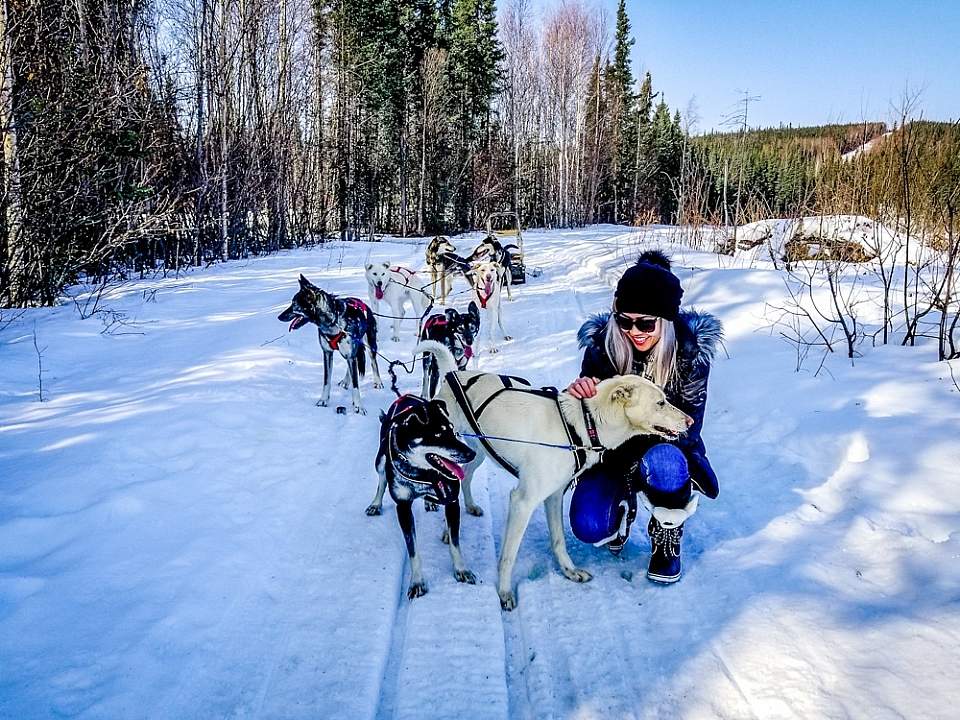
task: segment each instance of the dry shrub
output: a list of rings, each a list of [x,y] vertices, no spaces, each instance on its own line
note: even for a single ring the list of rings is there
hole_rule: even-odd
[[[853,263],[863,263],[874,259],[876,255],[870,253],[858,243],[841,239],[832,239],[815,236],[796,235],[784,247],[786,261],[791,262],[810,260],[837,260]]]

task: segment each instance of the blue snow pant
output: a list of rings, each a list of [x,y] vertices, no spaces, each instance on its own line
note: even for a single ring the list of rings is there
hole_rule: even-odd
[[[686,457],[679,448],[671,444],[659,443],[645,450],[638,461],[625,465],[600,463],[581,475],[572,496],[570,508],[571,529],[576,537],[586,543],[598,543],[616,534],[621,525],[627,502],[632,501],[631,494],[642,490],[654,506],[678,509],[685,507],[691,497],[692,485]]]

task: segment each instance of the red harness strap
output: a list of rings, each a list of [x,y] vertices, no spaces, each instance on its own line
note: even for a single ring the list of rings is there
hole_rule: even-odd
[[[485,309],[487,303],[494,293],[493,290],[485,296],[481,294],[478,289],[477,294],[478,298],[480,301],[482,309]]]
[[[365,314],[368,310],[368,306],[362,301],[357,298],[350,297],[346,299],[346,303],[348,306],[358,310]]]
[[[346,337],[346,332],[342,331],[335,336],[327,338],[329,344],[333,350],[338,350],[339,343]]]
[[[424,325],[424,330],[428,330],[434,327],[439,326],[445,326],[447,322],[445,317],[440,315],[433,315],[428,319]]]
[[[396,272],[402,274],[406,276],[408,281],[415,275],[417,274],[417,271],[412,270],[408,268],[400,266],[395,266],[390,268],[391,271]]]

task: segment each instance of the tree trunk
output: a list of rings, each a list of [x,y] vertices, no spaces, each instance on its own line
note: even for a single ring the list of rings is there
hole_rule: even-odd
[[[9,33],[9,0],[3,0],[0,12],[0,38],[3,44],[3,66],[2,89],[0,93],[0,126],[3,132],[4,172],[3,185],[6,201],[5,213],[7,269],[7,293],[10,304],[14,306],[26,304],[27,287],[25,248],[23,241],[22,197],[18,145],[17,123],[13,99],[14,77],[12,58],[12,44]]]

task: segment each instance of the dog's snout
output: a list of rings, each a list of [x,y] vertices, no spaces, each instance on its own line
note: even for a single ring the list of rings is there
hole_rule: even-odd
[[[694,419],[688,415],[685,415],[685,423],[687,428],[691,427],[694,423]]]

